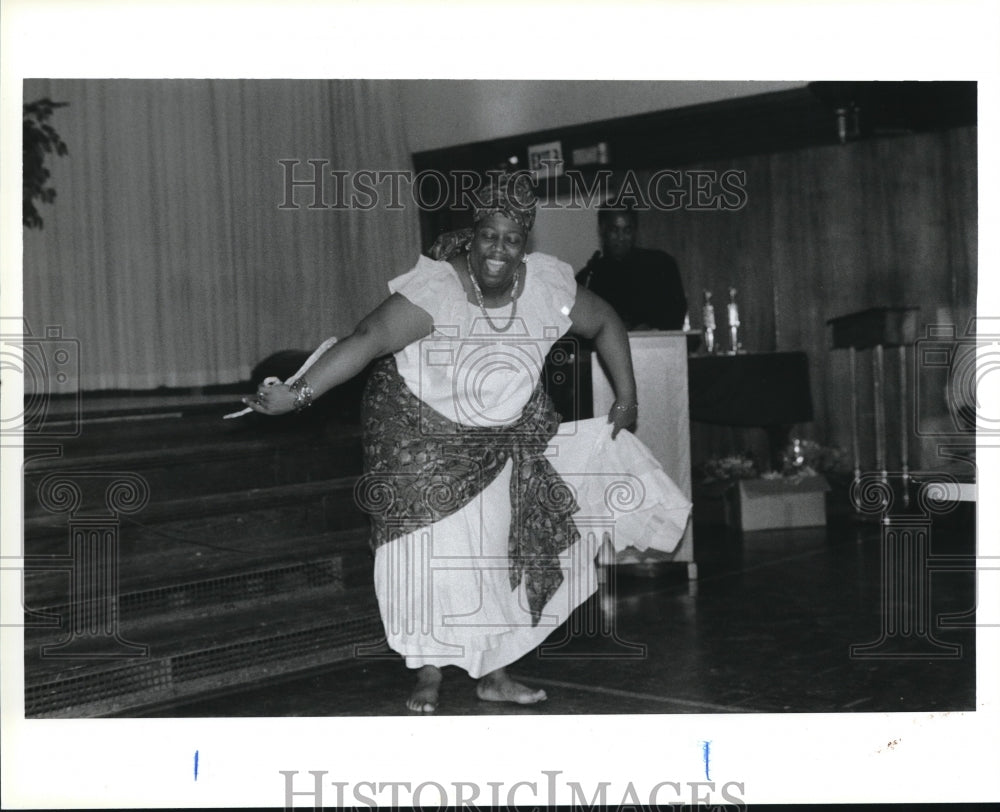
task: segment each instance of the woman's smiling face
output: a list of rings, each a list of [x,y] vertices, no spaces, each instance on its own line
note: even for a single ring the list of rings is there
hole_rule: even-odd
[[[493,214],[480,221],[475,227],[474,235],[470,248],[470,267],[481,288],[495,293],[502,292],[512,284],[514,273],[523,258],[526,240],[526,234],[520,225],[500,214]]]

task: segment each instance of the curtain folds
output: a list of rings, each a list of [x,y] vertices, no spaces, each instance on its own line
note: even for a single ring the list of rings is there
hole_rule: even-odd
[[[294,178],[312,178],[311,160],[324,160],[321,197],[334,200],[332,171],[410,169],[397,83],[389,81],[193,80],[28,80],[24,88],[25,102],[44,97],[70,103],[50,120],[69,147],[69,156],[50,160],[56,204],[42,207],[44,229],[24,233],[24,316],[35,335],[54,325],[80,342],[80,390],[202,386],[245,380],[256,363],[278,349],[311,349],[328,335],[343,335],[388,293],[384,282],[412,266],[419,252],[418,215],[412,203],[399,212],[376,206],[368,211],[314,207],[314,189],[294,188],[295,208],[284,208],[287,170],[279,161],[295,161]]]

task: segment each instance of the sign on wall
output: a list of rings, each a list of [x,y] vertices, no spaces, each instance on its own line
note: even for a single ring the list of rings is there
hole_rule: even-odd
[[[563,166],[564,162],[561,141],[554,141],[542,144],[528,146],[528,168],[539,179],[557,177],[563,174]]]

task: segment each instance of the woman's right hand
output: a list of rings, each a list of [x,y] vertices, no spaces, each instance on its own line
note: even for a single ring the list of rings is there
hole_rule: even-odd
[[[296,404],[296,395],[287,384],[282,383],[276,378],[268,378],[258,386],[256,397],[252,398],[248,396],[242,398],[242,402],[254,411],[265,415],[279,415],[288,413],[295,410]]]

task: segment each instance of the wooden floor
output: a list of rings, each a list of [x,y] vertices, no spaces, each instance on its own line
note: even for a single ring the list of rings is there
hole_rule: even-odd
[[[653,578],[614,573],[606,587],[577,613],[575,634],[564,630],[510,668],[529,685],[545,688],[549,698],[539,706],[519,707],[480,702],[474,696],[474,681],[455,669],[446,669],[439,714],[582,714],[939,711],[969,710],[975,706],[975,634],[967,613],[975,607],[973,572],[950,569],[932,576],[929,634],[889,638],[883,651],[852,654],[852,647],[878,641],[900,607],[883,600],[880,528],[846,523],[836,527],[737,534],[713,528],[698,528],[701,579],[690,584],[670,571]],[[189,703],[149,711],[149,716],[348,716],[408,714],[403,705],[412,677],[397,656],[384,652],[358,656],[351,662],[284,681],[253,685]],[[973,553],[971,509],[934,528],[933,555],[949,558]]]

